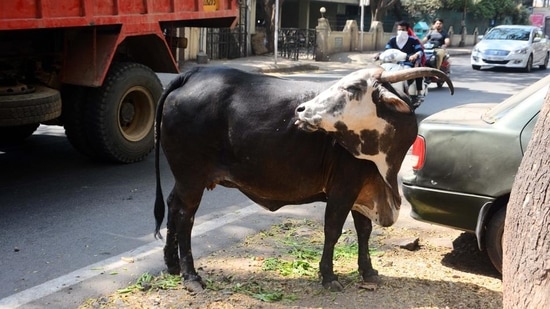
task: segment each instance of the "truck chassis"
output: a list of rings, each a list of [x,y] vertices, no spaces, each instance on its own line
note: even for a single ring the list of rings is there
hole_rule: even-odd
[[[237,0],[147,0],[143,1],[123,0],[6,0],[0,2],[0,100],[0,144],[17,143],[29,136],[42,124],[63,126],[68,140],[80,152],[94,159],[126,163],[139,161],[146,157],[153,147],[153,127],[157,101],[163,89],[155,72],[178,73],[178,67],[174,55],[175,47],[185,47],[185,39],[173,36],[177,27],[228,27],[234,24],[238,14]]]

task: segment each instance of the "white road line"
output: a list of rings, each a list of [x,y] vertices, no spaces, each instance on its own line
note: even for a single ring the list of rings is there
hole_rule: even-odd
[[[127,264],[122,258],[132,257],[135,261],[156,253],[163,249],[164,242],[160,241],[154,241],[135,249],[96,263],[87,266],[62,276],[4,298],[0,300],[0,309],[16,308],[57,292],[65,288],[79,283]],[[256,204],[252,204],[236,211],[208,221],[194,227],[192,235],[194,237],[199,236],[210,231],[258,212],[262,208]],[[166,234],[166,229],[163,229],[161,233]]]

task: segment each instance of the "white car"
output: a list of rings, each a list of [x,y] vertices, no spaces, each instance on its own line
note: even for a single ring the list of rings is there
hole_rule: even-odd
[[[521,68],[526,72],[530,72],[533,67],[537,66],[542,69],[546,69],[548,65],[550,54],[549,56],[548,40],[540,28],[533,26],[511,25],[502,25],[493,28],[482,37],[481,41],[474,46],[471,55],[471,65],[474,70],[479,70],[483,67]]]

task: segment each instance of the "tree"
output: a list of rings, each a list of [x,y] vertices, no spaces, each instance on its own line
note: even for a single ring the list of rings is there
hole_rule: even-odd
[[[373,27],[374,27],[375,22],[381,22],[383,19],[386,11],[393,7],[395,5],[401,1],[399,0],[370,0],[371,18],[371,27],[370,31],[374,31]]]
[[[550,89],[547,94],[530,142],[515,179],[507,209],[503,239],[503,308],[550,308]]]
[[[467,12],[471,13],[478,18],[488,19],[503,20],[508,17],[512,17],[512,22],[516,24],[522,24],[526,22],[525,18],[528,17],[527,9],[523,7],[522,1],[514,0],[445,0],[443,3],[443,7],[462,12],[465,16]]]
[[[266,32],[267,48],[269,52],[274,52],[274,38],[275,24],[274,26],[275,20],[275,0],[261,0],[256,4],[261,7],[264,14]],[[279,13],[281,10],[284,0],[279,0]]]
[[[402,5],[412,18],[416,20],[424,20],[433,21],[437,16],[438,12],[443,6],[443,2],[439,0],[402,0]]]

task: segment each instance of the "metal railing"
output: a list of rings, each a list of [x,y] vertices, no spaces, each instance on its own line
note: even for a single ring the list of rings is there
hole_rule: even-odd
[[[279,56],[293,60],[306,59],[315,59],[316,37],[316,33],[315,29],[282,28],[278,31],[278,46]]]
[[[233,29],[229,28],[208,28],[206,38],[206,53],[210,59],[231,59],[243,57],[248,57],[247,44],[247,38],[248,36],[246,26],[248,22],[246,2],[242,2],[239,7],[240,11],[239,17],[237,25]]]

